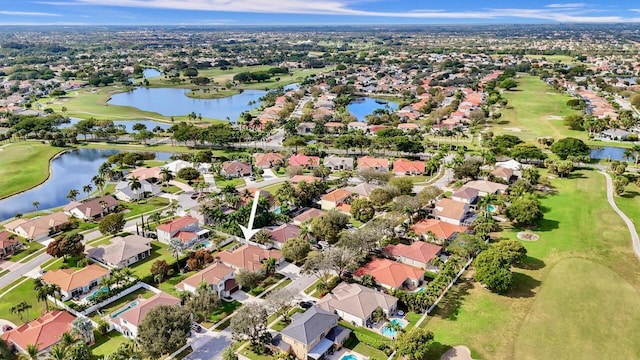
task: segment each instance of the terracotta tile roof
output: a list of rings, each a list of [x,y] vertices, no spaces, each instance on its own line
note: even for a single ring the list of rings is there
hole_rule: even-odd
[[[67,292],[80,287],[85,286],[94,280],[99,279],[109,274],[110,271],[96,264],[92,264],[78,270],[70,269],[64,269],[48,271],[42,276],[42,280],[50,284],[57,284],[62,290]]]
[[[296,238],[299,236],[300,228],[294,225],[288,224],[283,224],[270,231],[272,239],[280,243],[284,243],[288,240],[292,238]]]
[[[24,350],[30,345],[37,345],[39,351],[46,349],[60,341],[61,335],[65,332],[71,331],[72,327],[71,323],[75,320],[75,317],[66,311],[56,310],[47,313],[36,319],[20,326],[5,333],[0,336],[3,340],[14,344]]]
[[[417,280],[422,278],[424,274],[423,270],[391,260],[387,259],[376,258],[356,271],[354,275],[360,277],[366,274],[373,276],[376,281],[394,288],[398,288],[408,279],[412,279]]]
[[[151,178],[159,179],[161,176],[161,168],[158,166],[154,167],[148,168],[138,168],[133,170],[128,174],[125,176],[129,178],[134,176],[138,178],[140,180],[153,179]]]
[[[322,179],[321,178],[308,175],[295,175],[291,178],[290,178],[289,182],[293,184],[297,184],[303,181],[310,184],[316,181],[320,181]]]
[[[180,300],[177,298],[163,292],[161,292],[149,298],[139,301],[137,305],[122,313],[114,321],[124,320],[136,326],[140,325],[149,311],[161,305],[175,305],[180,304]]]
[[[427,263],[436,257],[442,250],[441,246],[421,241],[417,241],[410,245],[401,244],[393,245],[388,245],[385,249],[386,252],[393,256],[406,258],[425,263]]]
[[[234,161],[227,161],[222,164],[222,169],[226,174],[231,175],[236,175],[238,174],[243,175],[250,174],[252,170],[250,165],[236,160]]]
[[[285,158],[279,153],[265,153],[263,154],[255,154],[255,166],[269,166],[283,160]]]
[[[479,190],[470,188],[464,187],[462,187],[455,192],[450,196],[453,198],[458,198],[462,199],[469,200],[469,201],[478,196],[478,191]]]
[[[414,173],[425,173],[425,163],[421,161],[411,161],[404,159],[396,159],[393,164],[393,172],[400,173],[405,173],[409,172]]]
[[[509,179],[514,175],[514,171],[513,170],[501,167],[496,167],[491,173],[495,176],[500,178]]]
[[[435,214],[438,216],[445,217],[445,218],[461,220],[464,218],[467,211],[467,208],[465,203],[460,202],[450,199],[445,198],[438,201],[435,205]]]
[[[289,165],[294,166],[315,166],[319,165],[320,161],[320,158],[316,156],[307,156],[303,154],[295,154],[297,155],[292,155],[289,159]]]
[[[51,228],[60,226],[69,222],[69,217],[62,212],[57,212],[51,214],[42,216],[31,220],[21,219],[18,220],[25,220],[20,222],[15,221],[5,225],[6,228],[11,230],[10,226],[15,223],[18,225],[13,228],[20,227],[25,230],[29,238],[33,239],[43,235],[48,235]]]
[[[198,236],[198,234],[192,232],[186,231],[178,231],[173,237],[178,239],[182,241],[183,243],[187,243]]]
[[[262,269],[262,262],[270,258],[281,259],[282,255],[280,251],[276,250],[266,250],[256,246],[248,244],[244,244],[233,251],[223,251],[217,254],[221,261],[230,266],[237,268],[242,268],[250,271],[254,271]]]
[[[182,283],[187,284],[194,288],[198,288],[199,285],[203,283],[212,284],[217,284],[224,279],[233,273],[234,269],[225,265],[221,263],[215,263],[182,281]]]
[[[17,239],[12,240],[8,239],[14,234],[12,234],[7,231],[0,231],[0,248],[4,249],[16,243]]]
[[[343,201],[348,197],[354,194],[344,189],[336,189],[329,193],[322,196],[321,200],[335,203],[339,203]]]
[[[302,223],[304,222],[323,215],[327,213],[326,212],[322,210],[314,208],[310,208],[299,215],[293,218],[294,221]]]
[[[455,225],[444,222],[439,220],[433,219],[424,219],[411,226],[410,229],[416,233],[416,234],[423,235],[429,232],[433,233],[437,237],[443,239],[447,239],[455,233],[460,233],[464,232],[468,230],[468,228],[464,226]]]
[[[174,233],[190,225],[198,222],[198,220],[189,216],[185,216],[157,226],[157,229],[163,231],[170,233]]]
[[[375,158],[367,156],[363,157],[358,158],[358,160],[357,165],[359,169],[378,168],[383,168],[388,169],[389,167],[389,160],[384,158]]]

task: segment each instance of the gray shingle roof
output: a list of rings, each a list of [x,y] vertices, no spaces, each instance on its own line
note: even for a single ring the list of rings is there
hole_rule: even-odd
[[[330,329],[334,327],[338,320],[338,316],[327,311],[314,306],[309,309],[304,313],[296,317],[292,320],[291,324],[281,331],[282,334],[305,344],[309,344],[323,333],[327,333]]]

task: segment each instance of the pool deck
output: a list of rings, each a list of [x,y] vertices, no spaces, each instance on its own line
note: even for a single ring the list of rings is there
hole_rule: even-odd
[[[388,321],[379,322],[372,325],[371,330],[375,331],[385,336],[390,337],[383,333],[384,326],[388,323],[394,320],[400,321],[402,324],[402,328],[406,328],[409,322],[405,319],[404,320],[404,316],[395,315],[395,316],[390,317]]]

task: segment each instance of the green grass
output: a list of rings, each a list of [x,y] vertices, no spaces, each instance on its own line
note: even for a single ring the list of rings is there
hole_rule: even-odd
[[[224,319],[230,315],[240,307],[243,305],[237,301],[228,302],[223,300],[219,308],[208,316],[208,322],[214,323],[214,324]]]
[[[246,184],[245,183],[244,179],[240,178],[233,178],[227,179],[220,177],[216,177],[215,179],[215,183],[218,188],[223,188],[229,185],[236,187],[244,186]]]
[[[303,291],[307,294],[311,294],[315,293],[318,286],[318,285],[322,283],[322,279],[318,279]],[[327,284],[329,281],[330,280],[327,280]]]
[[[175,359],[179,360],[184,358],[188,355],[193,352],[191,345],[184,350],[177,354],[174,358]]]
[[[150,270],[154,262],[160,260],[165,260],[169,264],[174,264],[175,260],[173,256],[167,248],[167,245],[158,241],[154,241],[150,243],[152,248],[151,256],[139,262],[134,264],[130,267],[132,271],[134,276],[141,278],[150,274]]]
[[[173,194],[179,191],[181,191],[181,189],[176,186],[172,185],[168,185],[170,186],[162,186],[162,190],[163,192]]]
[[[15,262],[19,262],[28,256],[44,248],[44,245],[36,241],[31,241],[29,242],[23,241],[24,247],[20,250],[16,251],[15,253],[10,256],[6,258],[6,260]]]
[[[240,354],[250,359],[251,360],[273,360],[273,356],[266,354],[258,354],[252,351],[249,347],[250,346],[246,346],[241,350],[239,352]]]
[[[286,278],[286,279],[277,284],[276,286],[272,288],[261,297],[265,298],[271,293],[286,286],[292,282],[292,279],[288,278]]]
[[[553,88],[538,78],[530,75],[522,75],[517,79],[518,87],[511,91],[505,91],[502,96],[508,100],[507,108],[500,110],[502,117],[497,120],[498,125],[492,125],[492,130],[497,134],[511,134],[530,141],[535,142],[536,137],[551,136],[557,139],[570,136],[586,140],[587,132],[570,130],[563,125],[562,116],[580,113],[572,109],[565,104],[571,98],[569,95],[556,92]]]
[[[634,223],[636,231],[640,232],[640,189],[635,183],[631,183],[625,188],[625,193],[621,196],[615,196],[614,198],[617,205]]]
[[[117,331],[114,330],[106,335],[102,335],[98,332],[94,331],[95,342],[92,347],[92,351],[94,358],[98,358],[100,356],[106,356],[111,354],[123,343],[127,342],[129,340]]]
[[[165,198],[159,197],[153,197],[153,198],[142,200],[138,203],[134,202],[128,203],[120,203],[124,206],[131,211],[124,212],[125,218],[132,218],[138,215],[159,209],[160,208],[168,206],[171,200]]]
[[[610,207],[606,200],[604,176],[594,171],[578,171],[568,179],[555,179],[551,181],[557,193],[540,199],[546,216],[534,231],[541,238],[536,242],[522,242],[528,250],[528,257],[522,266],[514,269],[514,286],[506,295],[493,294],[467,278],[453,288],[424,324],[428,329],[433,331],[438,348],[444,352],[449,346],[462,345],[469,346],[475,359],[549,358],[548,354],[554,354],[554,358],[584,358],[583,350],[599,346],[603,349],[611,349],[616,343],[627,349],[618,351],[636,351],[636,358],[640,351],[640,341],[631,346],[635,325],[617,320],[619,314],[627,314],[627,309],[638,309],[640,299],[637,294],[640,289],[640,264],[631,249],[630,237],[624,223]],[[502,235],[515,240],[518,229],[508,229]],[[560,337],[550,334],[553,326],[568,335]],[[627,304],[621,307],[615,296],[619,296]],[[593,310],[594,304],[600,304],[603,309]],[[577,259],[590,265],[574,264]],[[635,290],[636,297],[631,296],[631,289]],[[550,322],[543,328],[540,322]],[[568,355],[569,349],[576,351]]]
[[[20,142],[0,147],[0,199],[34,187],[45,181],[49,175],[49,160],[64,149],[35,142]]]
[[[393,340],[390,339],[379,333],[377,333],[362,327],[352,325],[352,324],[343,320],[338,323],[342,326],[351,330],[353,334],[359,341],[376,348],[382,345],[393,346]]]
[[[17,314],[13,314],[9,311],[11,307],[25,300],[32,308],[28,310],[28,314],[24,314],[24,316],[28,316],[28,320],[30,321],[42,315],[45,311],[45,307],[44,302],[36,301],[36,294],[33,288],[33,283],[31,279],[27,279],[28,280],[21,284],[1,298],[0,305],[0,319],[5,319],[10,321],[19,326],[24,323]],[[19,282],[24,280],[26,278],[22,277],[0,291],[1,294]],[[50,303],[50,309],[52,308],[52,304]]]
[[[211,88],[209,92],[204,92],[200,89],[201,90],[195,90],[185,93],[185,96],[196,99],[216,99],[228,97],[238,94],[240,92],[237,90],[220,90],[219,88],[217,92],[215,88]]]
[[[372,347],[358,340],[356,336],[351,335],[347,341],[345,342],[344,347],[352,350],[355,352],[370,358],[374,360],[386,360],[387,358],[386,354],[380,350]]]
[[[267,191],[272,194],[275,194],[279,188],[280,189],[283,185],[285,183],[277,183],[260,189]]]
[[[95,312],[90,315],[90,316],[95,322],[102,317],[110,314],[124,306],[128,303],[140,297],[146,299],[151,297],[155,294],[151,291],[141,288],[109,304],[101,308],[100,311],[103,315],[100,315]]]

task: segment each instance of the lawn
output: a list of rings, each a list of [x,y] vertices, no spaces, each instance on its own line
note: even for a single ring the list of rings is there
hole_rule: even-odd
[[[150,243],[152,248],[151,256],[139,262],[134,264],[130,267],[133,273],[133,275],[142,278],[150,274],[151,267],[154,262],[160,260],[165,260],[169,264],[173,266],[175,259],[171,253],[167,248],[167,245],[158,241],[154,241]]]
[[[228,179],[220,177],[216,177],[215,179],[215,183],[218,188],[223,188],[230,185],[234,187],[238,187],[246,185],[244,179],[240,178],[232,178]]]
[[[229,302],[222,300],[221,305],[218,309],[209,315],[207,321],[214,324],[224,319],[230,315],[240,307],[243,304],[235,300]]]
[[[374,348],[358,340],[356,336],[351,335],[347,341],[345,342],[344,347],[354,351],[355,352],[363,355],[371,359],[376,360],[386,360],[387,358],[386,354],[380,350]]]
[[[518,87],[511,91],[505,91],[502,96],[508,100],[507,108],[500,110],[502,116],[498,121],[498,125],[493,125],[492,130],[497,134],[512,134],[529,141],[535,142],[536,137],[551,136],[557,139],[570,136],[586,140],[587,132],[570,130],[563,124],[562,117],[580,112],[571,109],[565,103],[572,98],[568,95],[556,92],[553,88],[537,77],[526,75],[522,75],[517,79]]]
[[[98,332],[94,330],[95,343],[92,347],[92,351],[94,358],[98,358],[100,356],[106,356],[111,354],[123,343],[129,341],[122,334],[114,330],[106,335],[102,335]]]
[[[621,219],[615,214],[606,201],[604,176],[594,171],[579,171],[568,179],[553,179],[552,184],[558,193],[541,198],[546,217],[534,231],[541,237],[537,242],[523,242],[528,251],[528,257],[522,266],[514,269],[514,287],[505,295],[493,294],[467,278],[455,286],[423,325],[435,334],[436,346],[444,352],[449,346],[466,345],[470,347],[474,358],[496,359],[531,358],[585,358],[583,350],[596,346],[604,350],[611,350],[616,344],[626,348],[614,356],[604,356],[608,358],[625,358],[624,351],[636,351],[640,355],[640,341],[629,347],[629,334],[636,333],[637,326],[625,321],[620,323],[618,316],[632,310],[637,312],[640,296],[632,296],[632,290],[640,291],[640,264],[631,249],[629,234]],[[514,239],[518,229],[507,229],[502,235]],[[620,297],[624,305],[611,297]],[[561,337],[552,328],[563,332]],[[596,312],[594,306],[603,306]]]
[[[614,198],[617,205],[634,223],[637,231],[640,232],[640,189],[635,183],[631,182],[625,189],[625,193],[621,196],[615,196]]]
[[[149,199],[144,200],[138,203],[134,202],[130,203],[126,203],[122,202],[121,205],[122,205],[129,209],[129,211],[125,211],[124,214],[127,219],[129,219],[148,212],[156,210],[160,208],[168,206],[171,200],[161,197],[154,197]]]
[[[0,319],[5,319],[10,321],[19,326],[24,323],[17,314],[13,314],[9,311],[11,307],[23,301],[25,301],[32,306],[25,315],[29,321],[38,317],[45,312],[45,307],[44,302],[36,301],[36,294],[33,288],[33,281],[30,279],[26,279],[28,280],[21,284],[1,298],[0,303]],[[19,281],[16,281],[0,291],[1,293],[7,290],[12,286],[16,285]],[[20,282],[26,278],[20,277]]]
[[[64,149],[35,142],[18,142],[0,147],[0,199],[1,199],[36,186],[45,181],[49,175],[49,160]]]
[[[216,99],[228,97],[238,94],[240,92],[237,90],[227,90],[216,88],[205,88],[210,91],[205,92],[200,89],[194,89],[193,91],[185,93],[185,96],[196,99]]]
[[[16,251],[13,255],[9,256],[6,260],[18,262],[30,255],[44,248],[44,245],[36,241],[31,241],[27,242],[22,240],[24,247],[20,250]]]
[[[277,190],[281,188],[284,184],[285,183],[277,183],[260,189],[267,191],[272,194],[276,194]]]

